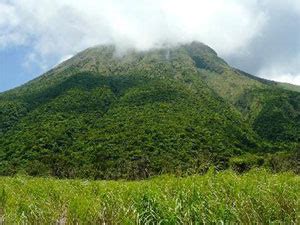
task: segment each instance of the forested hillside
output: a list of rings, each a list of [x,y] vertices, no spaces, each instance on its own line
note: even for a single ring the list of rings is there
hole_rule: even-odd
[[[50,175],[60,177],[83,177],[112,179],[123,178],[137,179],[164,173],[204,173],[212,164],[218,169],[233,168],[241,172],[256,166],[264,166],[276,171],[289,170],[299,172],[300,112],[300,92],[285,89],[279,84],[254,77],[231,67],[211,49],[203,44],[194,42],[192,44],[143,52],[130,51],[122,55],[112,46],[102,46],[88,49],[34,80],[22,86],[4,93],[0,94],[0,175],[12,175],[18,173],[25,173],[31,175]]]

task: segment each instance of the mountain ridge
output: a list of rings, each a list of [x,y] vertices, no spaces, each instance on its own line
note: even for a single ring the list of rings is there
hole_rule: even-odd
[[[245,164],[231,160],[235,157],[243,157],[249,154],[257,155],[255,166],[267,165],[271,162],[263,157],[271,153],[270,160],[276,155],[285,163],[273,166],[279,170],[291,169],[295,171],[299,170],[297,156],[300,139],[300,93],[287,90],[231,67],[210,48],[202,43],[195,42],[172,48],[157,49],[145,52],[130,51],[126,55],[116,56],[114,46],[103,46],[87,49],[30,82],[15,89],[0,94],[0,174],[9,175],[24,171],[32,175],[51,175],[61,177],[86,177],[114,179],[121,178],[143,178],[162,173],[172,173],[192,171],[196,172],[205,171],[209,165],[214,165],[220,169],[228,168],[232,163],[242,171],[253,165],[253,158]],[[276,152],[286,152],[284,157]]]

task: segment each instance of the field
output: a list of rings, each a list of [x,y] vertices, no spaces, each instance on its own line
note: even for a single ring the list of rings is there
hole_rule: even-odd
[[[300,224],[300,176],[290,173],[272,174],[264,170],[254,170],[242,175],[238,175],[231,171],[227,171],[218,173],[211,169],[207,174],[203,175],[180,178],[172,176],[161,176],[142,181],[96,181],[74,180],[60,180],[52,178],[34,178],[23,176],[0,178],[0,213],[1,219],[0,223],[11,224],[19,223],[24,224],[158,224],[167,224],[240,223],[247,224],[251,223],[268,224]]]

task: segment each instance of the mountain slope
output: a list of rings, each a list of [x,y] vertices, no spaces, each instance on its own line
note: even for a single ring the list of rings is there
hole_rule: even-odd
[[[162,173],[170,173],[190,171],[197,172],[205,170],[209,165],[214,164],[220,169],[229,167],[230,158],[247,152],[256,153],[272,152],[282,150],[297,151],[299,140],[299,96],[297,92],[288,91],[275,87],[272,82],[265,82],[232,68],[211,49],[199,42],[172,48],[159,49],[146,52],[129,52],[124,55],[118,55],[113,46],[102,46],[85,50],[42,76],[20,87],[0,95],[0,174],[9,175],[24,171],[32,175],[52,175],[60,177],[127,178],[139,178]]]
[[[297,92],[300,92],[300,86],[296,85],[294,85],[286,83],[277,83],[277,87],[278,86],[284,89]]]

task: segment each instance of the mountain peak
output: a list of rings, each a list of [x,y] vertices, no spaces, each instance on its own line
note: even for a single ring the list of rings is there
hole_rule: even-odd
[[[221,71],[228,66],[226,62],[220,58],[214,50],[200,42],[191,42],[193,43],[169,47],[171,46],[152,49],[145,51],[139,51],[132,49],[128,49],[125,51],[121,51],[112,45],[105,45],[89,48],[79,53],[72,58],[64,62],[57,67],[55,72],[70,68],[75,68],[81,71],[89,71],[100,72],[104,74],[117,72],[114,68],[119,67],[121,71],[125,72],[129,68],[134,68],[155,63],[159,63],[172,64],[180,61],[185,62],[190,61],[190,63],[194,63],[197,67],[204,69]]]
[[[209,165],[214,165],[219,169],[229,168],[231,157],[255,152],[263,154],[267,152],[287,151],[290,158],[300,145],[300,94],[282,89],[270,82],[263,81],[231,67],[210,48],[202,43],[194,42],[190,44],[140,51],[131,50],[119,55],[114,46],[99,46],[85,50],[29,83],[0,95],[0,175],[11,175],[23,170],[32,175],[44,175],[49,174],[60,177],[127,178],[139,178],[164,173],[199,171]]]

